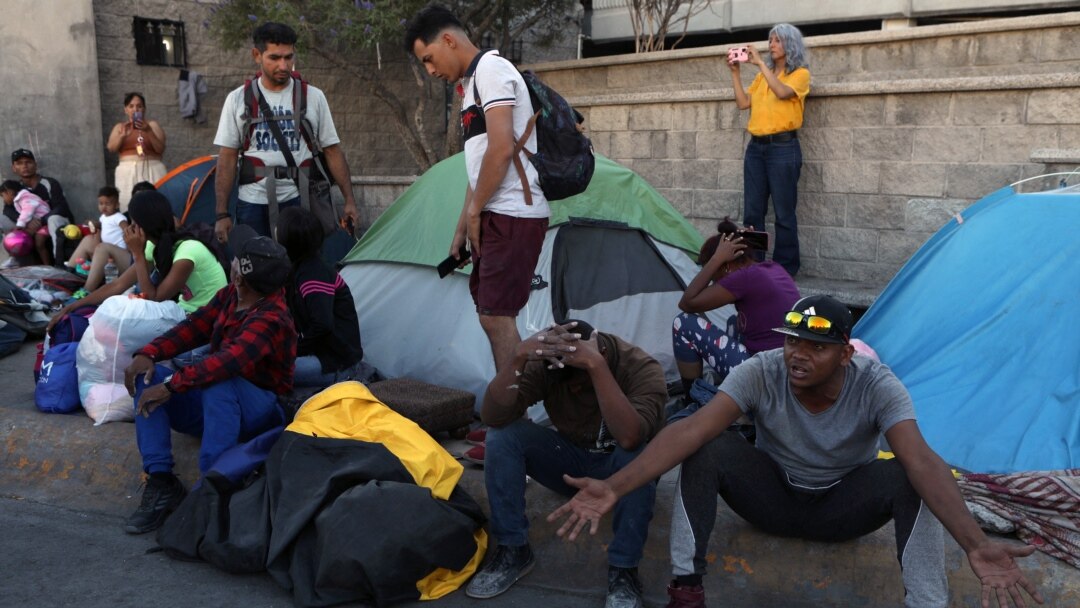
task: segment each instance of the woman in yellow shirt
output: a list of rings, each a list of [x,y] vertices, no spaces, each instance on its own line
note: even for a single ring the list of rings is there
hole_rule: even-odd
[[[802,162],[801,148],[798,139],[798,130],[802,125],[805,98],[811,88],[806,49],[801,32],[791,24],[778,24],[769,33],[769,53],[763,58],[752,45],[747,48],[747,63],[755,65],[760,71],[748,89],[743,89],[740,71],[742,61],[732,58],[727,61],[732,74],[736,105],[742,110],[751,109],[747,128],[751,136],[744,158],[744,224],[763,231],[768,201],[771,196],[775,215],[775,243],[773,259],[793,276],[798,272],[800,264],[797,222],[796,218],[797,188]]]

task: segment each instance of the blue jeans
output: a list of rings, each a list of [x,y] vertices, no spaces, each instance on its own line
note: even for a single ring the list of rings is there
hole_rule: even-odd
[[[235,216],[237,225],[250,225],[259,235],[272,237],[269,222],[268,204],[251,203],[239,200],[236,207]],[[278,206],[279,211],[289,207],[296,207],[300,205],[300,198],[296,197],[285,201],[279,201]]]
[[[522,418],[503,428],[488,428],[485,444],[485,479],[491,514],[491,529],[497,543],[512,546],[521,546],[528,543],[528,519],[525,513],[526,473],[544,486],[566,496],[573,496],[577,490],[563,482],[562,475],[605,479],[625,466],[644,449],[644,445],[632,452],[617,447],[610,453],[591,452],[573,444],[553,429],[541,427]],[[613,538],[608,547],[608,565],[625,568],[636,567],[641,559],[653,510],[657,482],[652,481],[620,499],[614,509]]]
[[[796,212],[798,183],[801,171],[802,155],[798,138],[784,143],[749,143],[744,158],[744,224],[753,226],[757,230],[764,230],[765,218],[768,201],[771,195],[775,216],[775,243],[772,259],[785,268],[791,276],[796,274],[800,266],[800,261]]]
[[[335,372],[323,373],[322,365],[317,356],[313,355],[297,356],[295,362],[293,383],[295,387],[328,387],[339,382],[350,380],[363,381],[361,370],[366,366],[360,362],[354,365]]]
[[[256,386],[243,378],[231,378],[201,389],[195,389],[175,394],[146,417],[137,414],[135,420],[137,444],[143,461],[143,468],[146,473],[171,472],[174,464],[171,448],[171,430],[202,438],[199,459],[199,471],[204,474],[223,452],[272,428],[284,424],[284,415],[273,392]],[[155,366],[151,385],[160,383],[174,371],[160,364]],[[136,378],[135,402],[136,408],[145,387],[143,376]]]

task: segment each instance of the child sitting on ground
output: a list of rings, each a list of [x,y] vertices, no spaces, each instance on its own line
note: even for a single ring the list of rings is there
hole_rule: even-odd
[[[14,207],[18,213],[15,228],[33,236],[36,250],[43,263],[51,263],[50,250],[51,240],[44,218],[51,210],[49,204],[31,191],[24,188],[17,180],[5,180],[0,186],[0,191],[5,205]]]
[[[123,238],[123,230],[128,224],[127,217],[119,212],[119,191],[110,185],[100,188],[98,195],[98,207],[101,214],[97,225],[89,221],[91,234],[85,235],[65,265],[70,268],[74,269],[79,260],[90,260],[90,266],[82,294],[77,292],[76,297],[97,289],[103,283],[105,268],[111,256],[118,273],[122,273],[131,265],[131,258]]]

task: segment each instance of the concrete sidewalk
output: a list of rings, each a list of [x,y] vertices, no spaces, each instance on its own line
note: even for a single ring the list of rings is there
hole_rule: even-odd
[[[131,423],[113,423],[97,427],[84,415],[46,415],[33,407],[33,344],[28,342],[15,354],[0,361],[0,496],[14,497],[85,512],[127,516],[138,505],[140,488],[140,460]],[[721,505],[709,557],[713,565],[706,579],[707,594],[715,605],[738,606],[902,606],[903,595],[891,525],[855,542],[827,544],[777,538],[756,531]],[[579,606],[601,605],[606,585],[606,543],[611,539],[608,521],[597,536],[569,544],[555,537],[555,529],[544,517],[565,499],[533,483],[528,491],[531,537],[539,566],[519,584],[569,592],[581,598]],[[668,546],[674,472],[662,478],[641,572],[649,605],[662,606],[666,603],[665,587],[669,579]],[[1080,606],[1080,572],[1038,552],[1021,564],[1052,606]],[[951,606],[977,606],[981,590],[956,543],[947,539],[946,560],[951,587]],[[177,472],[188,486],[197,478],[197,440],[174,434],[174,450],[179,466]],[[466,463],[462,485],[483,505],[487,506],[482,470]],[[469,446],[462,442],[446,441],[443,445],[456,457]]]

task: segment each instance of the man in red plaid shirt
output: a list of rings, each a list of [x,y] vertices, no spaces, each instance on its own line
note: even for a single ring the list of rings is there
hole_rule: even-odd
[[[157,529],[182,500],[186,490],[172,472],[171,429],[203,438],[199,458],[200,473],[205,473],[224,451],[285,422],[276,397],[292,388],[297,336],[282,288],[291,268],[285,249],[268,237],[260,237],[248,226],[239,226],[230,233],[229,244],[236,256],[231,269],[231,284],[220,290],[208,304],[137,352],[125,373],[125,382],[136,403],[136,435],[144,470],[149,476],[140,506],[125,523],[124,530],[135,535]],[[197,362],[174,371],[157,363],[209,343],[209,355]]]

